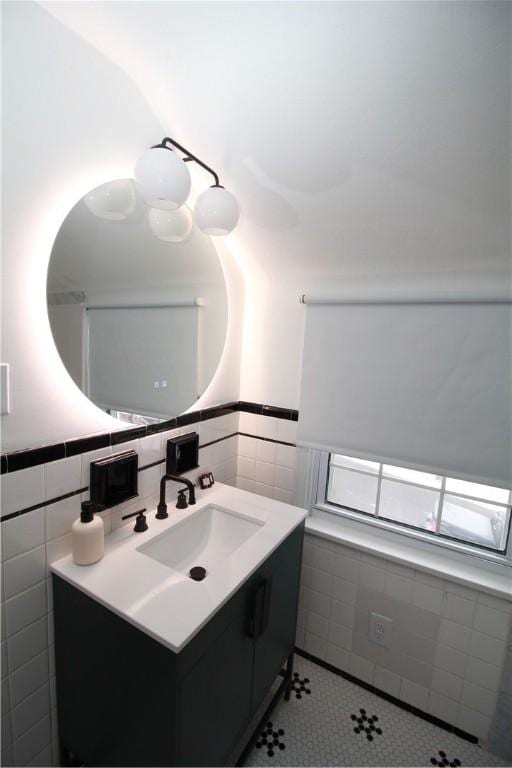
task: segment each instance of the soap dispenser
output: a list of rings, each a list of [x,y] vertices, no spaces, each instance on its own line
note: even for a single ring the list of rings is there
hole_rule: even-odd
[[[72,526],[72,551],[74,563],[80,565],[89,565],[98,561],[103,557],[104,551],[104,525],[103,521],[99,516],[95,516],[94,512],[98,510],[98,505],[90,501],[84,501],[81,505],[81,511],[80,518],[75,521]]]

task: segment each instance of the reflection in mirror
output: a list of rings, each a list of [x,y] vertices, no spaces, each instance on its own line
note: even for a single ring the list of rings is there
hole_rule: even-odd
[[[147,423],[172,418],[189,408],[204,391],[215,373],[224,345],[227,321],[227,300],[222,268],[213,242],[193,224],[188,209],[184,208],[169,217],[155,215],[139,197],[131,180],[116,180],[91,191],[74,206],[61,226],[53,247],[47,276],[47,298],[49,318],[54,340],[64,365],[75,382],[98,407],[125,421]]]

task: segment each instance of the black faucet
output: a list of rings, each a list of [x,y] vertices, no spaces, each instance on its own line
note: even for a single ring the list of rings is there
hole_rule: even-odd
[[[148,527],[145,514],[147,508],[142,508],[144,509],[125,515],[120,519],[125,520],[135,516],[136,520],[134,530],[136,532],[142,532],[147,531]]]
[[[166,474],[161,478],[160,485],[160,495],[156,517],[158,519],[164,519],[168,517],[167,509],[167,505],[165,500],[166,482],[170,480],[182,483],[188,488],[189,494],[189,504],[194,506],[196,502],[195,495],[195,488],[193,483],[189,480],[178,475]],[[184,491],[179,492],[184,494]],[[178,508],[184,508],[182,506]]]

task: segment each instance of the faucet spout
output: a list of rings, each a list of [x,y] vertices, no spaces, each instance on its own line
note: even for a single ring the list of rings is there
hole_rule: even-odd
[[[169,481],[173,481],[181,483],[185,485],[189,492],[189,504],[193,506],[196,502],[195,495],[195,488],[193,483],[186,478],[176,475],[170,474],[166,474],[162,476],[160,483],[160,491],[159,500],[156,517],[158,519],[164,519],[168,517],[167,506],[165,497],[166,493],[166,483]]]

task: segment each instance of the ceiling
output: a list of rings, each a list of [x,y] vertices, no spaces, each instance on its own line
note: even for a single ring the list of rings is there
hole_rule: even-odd
[[[239,198],[243,216],[236,237],[269,276],[470,272],[509,269],[510,257],[510,4],[503,2],[432,2],[40,2],[41,6],[115,62],[136,83],[167,132],[217,170],[223,183]]]

